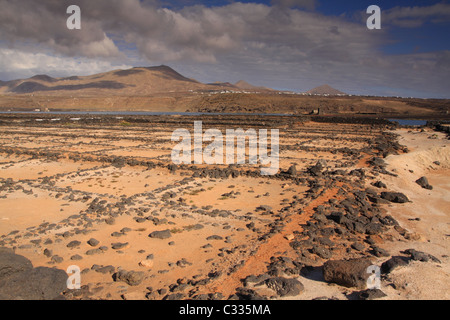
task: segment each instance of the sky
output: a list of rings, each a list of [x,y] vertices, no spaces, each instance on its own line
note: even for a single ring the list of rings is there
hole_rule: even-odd
[[[246,1],[219,0],[205,1],[183,0],[170,1],[148,0],[0,0],[0,80],[4,81],[30,77],[37,74],[45,74],[55,77],[92,74],[118,69],[145,66],[168,65],[187,77],[206,83],[219,81],[233,83],[244,80],[255,85],[299,92],[304,92],[320,85],[327,84],[349,94],[430,98],[450,98],[450,0],[439,1],[427,0],[406,1],[376,0],[280,0]],[[70,15],[66,12],[69,5],[78,5],[81,10],[81,30],[69,30],[66,23]],[[366,23],[370,16],[366,11],[371,4],[381,8],[381,29],[368,30]]]

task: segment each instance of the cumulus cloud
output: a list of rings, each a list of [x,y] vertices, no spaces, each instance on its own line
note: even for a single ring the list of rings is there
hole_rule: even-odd
[[[407,28],[413,28],[422,26],[426,22],[438,23],[450,21],[450,4],[442,3],[438,3],[433,5],[424,7],[414,6],[416,7],[397,7],[387,10],[383,14],[383,19],[384,23],[391,25]]]
[[[57,56],[47,53],[38,53],[28,52],[24,50],[10,49],[0,48],[0,78],[7,79],[27,78],[39,74],[48,74],[57,77],[62,77],[76,75],[81,76],[110,71],[116,69],[127,69],[133,67],[126,64],[115,64],[107,61],[95,59],[65,57]]]
[[[0,14],[0,36],[2,40],[7,41],[12,45],[18,42],[25,41],[33,42],[46,45],[59,53],[70,56],[80,55],[90,57],[105,57],[120,56],[120,51],[102,29],[101,22],[93,19],[83,19],[82,30],[69,30],[66,26],[66,20],[70,16],[66,14],[66,9],[71,4],[67,1],[59,1],[53,0],[38,2],[30,0],[11,1],[1,0],[0,5],[1,9]]]
[[[271,4],[273,5],[282,7],[287,8],[291,8],[295,7],[302,8],[310,10],[314,9],[316,5],[317,0],[271,0]]]

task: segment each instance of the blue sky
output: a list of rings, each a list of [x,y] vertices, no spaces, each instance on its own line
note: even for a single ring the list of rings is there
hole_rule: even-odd
[[[411,28],[391,27],[389,31],[391,39],[394,43],[384,46],[383,51],[389,54],[399,54],[413,52],[423,52],[441,50],[450,50],[450,20],[445,23],[435,24],[427,22],[416,28]],[[356,13],[363,11],[371,5],[378,5],[382,11],[391,9],[397,7],[410,7],[414,6],[419,7],[425,7],[439,3],[449,3],[449,1],[417,0],[399,0],[395,1],[389,0],[318,0],[314,6],[314,10],[328,16],[335,16],[346,15],[348,19],[352,19]],[[225,6],[235,1],[225,0],[201,1],[178,0],[180,1],[168,1],[164,6],[171,8],[181,8],[186,5],[199,4],[209,7]],[[272,0],[256,1],[249,1],[243,0],[242,3],[258,3],[271,5]],[[292,7],[302,9],[297,5]]]
[[[59,1],[45,0],[38,2],[32,0],[0,1],[0,80],[23,78],[38,74],[48,74],[52,76],[82,75],[132,67],[166,64],[188,77],[204,82],[245,80],[256,85],[301,92],[326,83],[340,90],[353,94],[397,95],[436,98],[450,98],[450,40],[450,1],[331,0],[200,1],[188,0],[167,1],[151,0],[63,0]],[[78,4],[81,9],[82,30],[72,31],[65,29],[67,5]],[[381,30],[366,29],[367,9],[371,4],[381,7]]]

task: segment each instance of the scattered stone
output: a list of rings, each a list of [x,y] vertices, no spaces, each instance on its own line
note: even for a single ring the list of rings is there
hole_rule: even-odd
[[[255,290],[247,288],[238,288],[236,294],[237,299],[242,300],[267,300],[266,297],[262,296],[255,291]]]
[[[361,243],[360,242],[356,242],[352,244],[351,247],[356,250],[359,251],[363,251],[365,250],[365,246]]]
[[[381,233],[383,229],[383,227],[380,223],[376,223],[372,222],[364,226],[365,230],[365,233],[369,235],[375,235]]]
[[[328,259],[332,257],[332,252],[328,249],[322,246],[317,245],[313,245],[312,250],[311,248],[311,253],[318,255],[320,258],[324,259]]]
[[[321,175],[323,170],[327,167],[327,163],[325,160],[321,159],[316,163],[316,164],[308,169],[308,171],[311,175],[316,176],[317,176]]]
[[[124,282],[131,286],[136,286],[140,284],[144,279],[145,275],[144,272],[128,271],[122,270],[117,272],[113,275],[113,280],[117,282],[120,281]]]
[[[149,237],[159,239],[167,239],[171,237],[172,236],[170,230],[166,229],[168,230],[159,231],[155,231],[150,234]]]
[[[85,252],[87,253],[84,254],[88,255],[91,255],[103,253],[103,250],[102,250],[98,248],[94,249],[91,249]]]
[[[410,259],[405,257],[399,256],[393,256],[388,260],[384,262],[381,266],[381,272],[386,274],[392,272],[395,268],[408,265]]]
[[[295,279],[291,279],[280,277],[274,277],[276,278],[271,278],[265,281],[268,288],[275,290],[280,297],[292,296],[296,296],[303,292],[304,288],[303,284],[299,281]]]
[[[112,217],[105,219],[105,223],[109,225],[114,225],[115,223],[115,219]]]
[[[360,300],[373,300],[382,298],[387,296],[384,292],[379,289],[365,289],[367,290],[360,291],[355,293]]]
[[[120,237],[126,235],[124,233],[120,232],[115,232],[111,233],[111,236],[114,237]]]
[[[325,281],[335,283],[347,287],[354,287],[362,289],[366,288],[367,279],[368,279],[370,275],[366,270],[373,264],[370,260],[366,258],[356,258],[358,259],[342,260],[330,260],[325,263],[323,267],[323,274]]]
[[[153,268],[154,264],[154,263],[153,259],[146,259],[139,262],[140,267],[141,266],[149,269]]]
[[[409,254],[412,260],[425,262],[429,262],[430,260],[437,263],[441,263],[441,261],[432,255],[424,252],[418,251],[414,249],[408,249],[404,251],[401,253],[408,254]]]
[[[432,190],[433,188],[429,183],[427,178],[424,176],[415,181],[418,185],[425,189]]]
[[[381,194],[381,198],[389,201],[395,203],[405,203],[410,201],[407,197],[407,196],[402,193],[390,192],[382,192]]]
[[[208,237],[207,236],[206,240],[223,240],[223,237],[216,235],[212,235]]]
[[[164,297],[163,300],[178,300],[176,301],[184,299],[186,295],[183,293],[177,292],[179,293],[170,294]]]
[[[379,257],[388,257],[390,256],[389,252],[384,249],[377,246],[372,246],[372,248],[371,252],[374,256]]]
[[[184,258],[182,258],[182,259],[176,262],[176,265],[183,268],[187,266],[185,265],[191,266],[192,264],[192,263],[188,261]]]
[[[272,212],[272,207],[267,205],[261,205],[255,209],[257,210],[255,211],[261,211]]]
[[[92,247],[94,247],[98,245],[99,243],[99,241],[97,239],[93,238],[90,239],[86,242]]]
[[[123,300],[130,301],[141,301],[145,299],[146,297],[145,293],[141,292],[129,292],[121,295],[121,297]]]
[[[373,185],[378,188],[387,188],[386,184],[381,181],[378,181],[373,184]]]
[[[108,274],[106,273],[113,274],[115,271],[115,267],[111,265],[107,266],[104,266],[96,268],[95,267],[95,271],[103,274]]]
[[[122,249],[127,248],[129,247],[129,243],[128,242],[126,243],[112,243],[111,245],[112,249],[117,250],[118,250]]]
[[[49,258],[53,255],[53,251],[49,249],[46,248],[43,253],[45,256]]]
[[[73,240],[75,241],[72,241],[69,243],[67,245],[68,248],[73,248],[77,247],[81,245],[81,242],[79,241]]]
[[[57,255],[53,255],[55,256],[52,256],[51,261],[54,263],[59,263],[63,262],[64,259],[61,257]]]
[[[422,236],[418,233],[414,232],[410,233],[412,232],[408,232],[404,234],[405,239],[409,240],[418,241],[422,239]]]
[[[258,276],[252,275],[246,277],[243,282],[244,282],[244,286],[246,287],[252,283],[254,284],[264,282],[270,278],[270,275],[266,274],[268,273],[264,273]]]
[[[83,257],[77,254],[75,255],[73,255],[70,259],[75,261],[82,260],[83,258]]]
[[[285,239],[289,241],[293,240],[295,237],[293,234],[289,234],[285,236]]]
[[[292,165],[287,171],[287,175],[288,174],[292,176],[296,176],[297,174],[297,172],[296,165]]]

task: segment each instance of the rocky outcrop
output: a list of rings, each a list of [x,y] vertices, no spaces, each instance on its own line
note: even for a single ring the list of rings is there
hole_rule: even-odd
[[[15,254],[12,250],[4,248],[0,248],[0,300],[53,300],[61,298],[61,293],[67,289],[67,281],[68,277],[65,271],[54,268],[41,267],[33,268],[31,261],[22,256]]]
[[[353,287],[362,289],[366,289],[367,281],[370,275],[367,271],[372,264],[371,260],[364,258],[356,258],[358,259],[344,260],[330,260],[325,263],[323,267],[323,274],[325,281],[335,283],[347,287]]]

